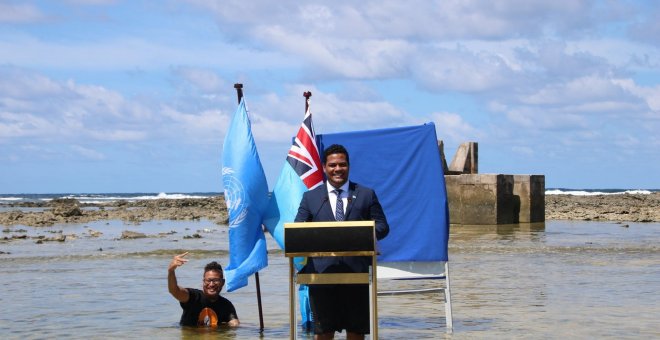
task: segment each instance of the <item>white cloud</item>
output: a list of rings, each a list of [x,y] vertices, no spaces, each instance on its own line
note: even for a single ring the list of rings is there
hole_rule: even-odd
[[[0,2],[0,23],[30,23],[42,21],[46,19],[46,17],[38,8],[33,5],[29,4],[17,4],[6,2]]]
[[[52,135],[54,130],[56,132],[57,127],[47,120],[29,113],[15,113],[9,112],[2,110],[4,111],[0,111],[0,142],[4,139],[31,137],[40,137]]]
[[[173,72],[189,84],[206,93],[214,93],[221,92],[229,87],[226,81],[219,76],[216,72],[210,69],[186,66],[177,66],[179,67],[174,67]]]
[[[635,82],[630,79],[619,79],[614,81],[615,83],[628,91],[633,94],[643,99],[648,106],[650,110],[654,111],[656,115],[660,116],[660,85],[656,86],[646,87],[642,86],[638,86]]]
[[[460,48],[456,50],[447,50],[443,49],[431,50],[415,58],[415,63],[411,66],[415,79],[426,88],[435,92],[452,91],[478,92],[508,87],[519,78],[518,74],[512,70],[507,62],[497,55],[486,53],[477,53]]]
[[[117,129],[99,129],[97,130],[88,131],[87,134],[94,139],[102,141],[138,141],[146,139],[147,135],[146,131],[125,130]]]
[[[506,123],[501,122],[498,125],[506,126],[507,123],[513,124],[514,128],[503,128],[511,133],[520,132],[516,129],[524,128],[532,130],[543,130],[550,131],[583,129],[589,127],[589,121],[584,117],[578,114],[572,113],[561,112],[553,110],[542,110],[532,107],[517,106],[504,111],[506,119]]]
[[[33,72],[29,72],[21,68],[8,66],[0,66],[0,95],[4,98],[11,98],[17,100],[31,99],[32,96],[47,97],[67,96],[67,92],[66,87],[59,83],[43,75]]]
[[[118,2],[118,0],[64,0],[68,3],[76,5],[110,5],[114,4]]]
[[[78,140],[88,138],[104,140],[135,140],[144,139],[147,134],[142,130],[149,124],[151,113],[139,103],[126,101],[119,93],[100,86],[88,85],[79,85],[71,80],[60,82],[37,73],[18,68],[4,67],[0,69],[0,84],[0,128],[3,132],[3,136],[36,138],[53,141]]]
[[[188,2],[213,13],[222,27],[237,26],[235,33],[253,34],[249,28],[258,25],[270,27],[278,26],[288,33],[299,32],[313,36],[333,35],[341,39],[359,39],[402,38],[413,40],[420,39],[490,39],[514,36],[537,36],[548,32],[563,32],[581,30],[593,24],[588,15],[594,5],[589,1],[568,0],[548,2],[534,2],[515,0],[492,2],[456,0],[439,2],[419,1],[364,1],[357,3],[350,1],[334,1],[331,7],[321,0],[302,3],[295,1],[261,2],[227,1],[189,0]]]
[[[313,92],[313,104],[312,111],[314,115],[314,121],[317,127],[317,131],[324,132],[331,132],[357,130],[363,130],[373,128],[378,128],[408,125],[414,121],[413,118],[390,103],[384,100],[378,101],[371,101],[357,98],[353,100],[346,100],[337,96],[336,94],[322,91]]]
[[[219,110],[206,110],[199,112],[181,112],[169,106],[163,106],[160,110],[162,115],[167,118],[165,125],[161,127],[165,135],[162,137],[191,142],[197,141],[220,140],[221,136],[225,135],[230,123],[232,114]]]
[[[410,55],[412,46],[401,40],[362,40],[348,41],[329,38],[321,39],[317,37],[283,30],[281,26],[262,26],[257,28],[255,34],[272,46],[279,48],[286,52],[303,58],[312,66],[309,70],[313,73],[327,73],[331,77],[338,76],[352,78],[380,78],[400,74],[405,68],[405,59]]]
[[[588,76],[568,80],[567,82],[550,84],[537,90],[537,92],[521,98],[521,103],[533,105],[571,105],[575,103],[583,103],[588,104],[596,102],[612,102],[615,97],[617,101],[628,101],[633,99],[625,89],[618,85],[615,79],[592,76]]]
[[[298,124],[286,122],[287,121],[276,120],[254,114],[250,116],[251,122],[251,126],[255,139],[258,144],[263,143],[279,143],[289,145],[291,141],[291,137],[295,135],[299,129],[301,120]]]
[[[87,159],[94,160],[102,160],[106,159],[106,157],[103,153],[96,150],[85,147],[78,145],[72,145],[71,148],[73,151]]]
[[[26,67],[39,67],[69,70],[105,71],[158,70],[175,65],[197,65],[201,67],[224,67],[228,64],[248,70],[272,67],[290,67],[293,60],[285,58],[278,52],[249,49],[245,49],[213,39],[198,39],[193,43],[182,38],[172,37],[165,39],[161,36],[150,37],[124,35],[123,31],[111,37],[100,37],[90,41],[82,40],[48,40],[23,33],[9,33],[0,31],[0,64],[16,64]]]
[[[364,2],[359,4],[339,2],[330,7],[318,2],[302,4],[284,1],[273,4],[264,3],[256,8],[231,2],[221,5],[207,1],[190,1],[214,13],[222,29],[247,36],[252,41],[259,41],[291,55],[304,57],[312,73],[321,72],[332,78],[336,76],[360,79],[375,79],[405,76],[412,70],[417,80],[434,89],[453,89],[478,91],[495,86],[503,86],[512,80],[511,63],[498,54],[468,49],[457,51],[436,47],[443,42],[459,39],[488,41],[496,37],[508,39],[543,34],[544,23],[560,24],[553,31],[586,24],[583,15],[588,9],[587,2],[563,1],[550,4],[510,1],[506,3],[488,4],[481,2],[449,1],[438,3],[418,1],[413,3],[383,2]]]
[[[317,133],[326,133],[350,130],[389,127],[412,124],[417,124],[420,120],[410,115],[383,99],[366,96],[357,96],[353,94],[339,95],[334,92],[326,91],[312,85],[298,84],[285,85],[285,94],[267,93],[259,96],[260,101],[252,101],[250,96],[247,102],[255,138],[266,140],[277,139],[288,142],[290,137],[296,133],[304,116],[305,108],[305,99],[302,94],[307,91],[312,92],[310,107]],[[265,136],[267,131],[273,132]]]
[[[459,114],[448,112],[437,112],[430,115],[430,116],[436,126],[438,137],[440,139],[458,144],[469,140],[478,141],[485,137],[485,134],[464,120]]]

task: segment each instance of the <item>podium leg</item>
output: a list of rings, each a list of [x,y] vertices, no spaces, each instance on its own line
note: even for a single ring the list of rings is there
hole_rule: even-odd
[[[445,292],[445,308],[446,328],[448,333],[453,333],[453,320],[451,300],[450,277],[448,263],[446,260],[445,265],[445,270],[446,284],[444,294]]]
[[[372,261],[372,265],[369,270],[370,276],[369,280],[370,310],[370,318],[371,322],[370,327],[371,339],[378,339],[378,313],[377,292],[376,257],[374,256]]]
[[[289,287],[290,307],[289,305],[290,313],[290,339],[293,340],[297,338],[296,318],[296,283],[294,277],[295,277],[294,266],[294,261],[293,257],[289,257]]]

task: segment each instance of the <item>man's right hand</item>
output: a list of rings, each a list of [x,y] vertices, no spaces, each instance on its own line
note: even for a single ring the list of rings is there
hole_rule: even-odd
[[[184,258],[190,252],[185,252],[185,253],[177,255],[175,255],[169,265],[168,270],[170,271],[174,271],[179,267],[185,264],[188,260]]]
[[[171,295],[175,297],[179,301],[182,303],[186,303],[189,299],[189,295],[188,290],[182,287],[178,286],[175,272],[176,268],[185,264],[188,260],[184,258],[189,252],[185,252],[185,253],[174,256],[168,267],[168,289]]]

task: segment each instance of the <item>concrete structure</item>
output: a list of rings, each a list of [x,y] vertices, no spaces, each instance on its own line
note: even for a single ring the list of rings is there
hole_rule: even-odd
[[[513,221],[516,223],[522,223],[545,222],[545,176],[541,175],[513,175],[514,179],[513,191],[514,203],[514,216],[517,215],[518,219]]]
[[[450,219],[450,224],[483,225],[509,224],[518,223],[544,222],[544,196],[545,192],[543,175],[516,175],[494,174],[464,174],[462,175],[445,175]]]
[[[545,175],[477,174],[477,165],[478,155],[477,143],[469,142],[461,144],[457,153],[449,167],[446,166],[442,141],[439,141],[438,146],[442,158],[448,199],[450,224],[479,225],[488,225],[545,222]]]
[[[478,143],[474,142],[464,142],[459,146],[455,155],[445,174],[451,175],[462,174],[478,174]],[[441,151],[443,158],[445,152]]]
[[[463,175],[449,175],[445,176],[447,188],[450,217],[450,223],[455,224],[484,225],[515,223],[513,204],[513,176],[496,174],[467,174]]]

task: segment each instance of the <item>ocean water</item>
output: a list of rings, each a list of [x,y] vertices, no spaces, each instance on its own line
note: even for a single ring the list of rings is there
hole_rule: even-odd
[[[213,192],[196,192],[192,193],[62,193],[40,194],[0,194],[0,206],[5,205],[24,202],[42,202],[49,201],[56,198],[69,198],[76,199],[82,203],[104,203],[119,200],[126,200],[130,201],[141,200],[164,199],[201,198],[205,198],[223,195],[223,193]],[[547,188],[545,194],[548,195],[563,194],[580,195],[605,195],[631,193],[632,194],[649,194],[655,192],[660,192],[660,189],[577,189],[555,188]]]
[[[0,205],[5,205],[26,202],[46,202],[58,198],[66,198],[75,199],[82,203],[105,203],[120,200],[136,201],[137,200],[172,199],[195,198],[205,198],[222,195],[224,193],[208,192],[203,192],[197,193],[192,193],[61,193],[39,194],[24,194],[20,193],[14,194],[0,194]]]
[[[530,224],[451,228],[449,248],[454,331],[447,334],[444,308],[437,293],[379,298],[379,333],[381,339],[463,339],[502,338],[591,339],[596,338],[635,339],[660,337],[660,224],[656,223],[618,223],[571,221],[548,221],[543,224]],[[180,306],[167,292],[166,269],[172,256],[190,250],[190,261],[177,271],[180,285],[200,288],[203,265],[213,260],[227,264],[227,228],[208,221],[154,221],[135,225],[115,220],[81,224],[72,224],[35,228],[20,226],[6,228],[2,236],[68,234],[67,241],[38,243],[31,238],[0,241],[0,305],[0,336],[4,339],[82,338],[237,339],[289,339],[287,259],[268,236],[269,266],[260,273],[265,329],[260,334],[254,278],[246,288],[224,294],[236,305],[242,326],[234,330],[181,329],[178,325]],[[123,230],[140,231],[151,237],[132,240],[118,240]],[[300,332],[299,339],[312,339],[311,335]],[[433,283],[403,283],[416,287]],[[199,239],[185,238],[195,233],[202,235]],[[102,232],[94,238],[90,230]]]

